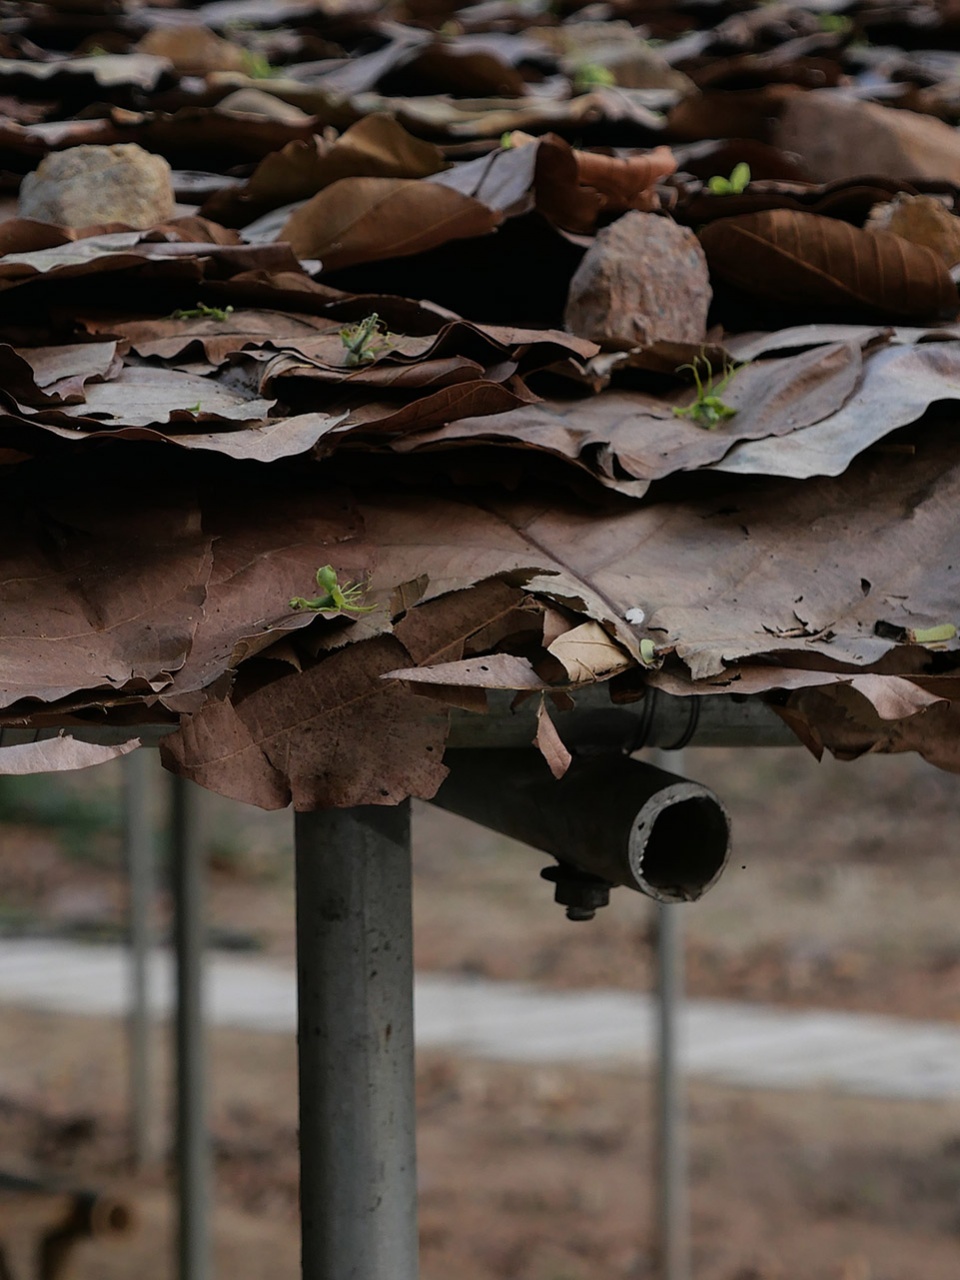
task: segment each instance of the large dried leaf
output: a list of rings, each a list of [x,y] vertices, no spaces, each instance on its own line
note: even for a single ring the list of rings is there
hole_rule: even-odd
[[[537,132],[559,131],[581,137],[594,126],[615,125],[622,145],[650,146],[660,139],[664,131],[663,118],[648,106],[644,93],[614,88],[601,88],[570,99],[528,97],[523,99],[498,98],[476,99],[455,99],[444,96],[425,97],[383,98],[376,101],[376,109],[389,110],[408,128],[415,132],[462,141],[468,139],[495,139],[513,130]]]
[[[960,773],[960,704],[957,700],[939,702],[922,710],[920,714],[906,707],[904,718],[884,718],[864,693],[841,685],[834,688],[805,690],[792,694],[785,709],[808,726],[813,726],[818,740],[840,759],[853,759],[867,753],[916,751],[931,763],[955,773]]]
[[[611,391],[590,400],[548,400],[493,417],[452,420],[438,431],[399,442],[395,447],[408,451],[420,448],[432,449],[466,443],[541,450],[564,458],[590,471],[604,484],[639,497],[651,481],[720,462],[739,441],[783,437],[835,415],[853,394],[862,369],[859,344],[838,343],[791,356],[757,361],[741,369],[723,390],[723,402],[737,411],[711,432],[672,411],[690,401],[690,393],[678,391],[665,398],[632,391]]]
[[[279,310],[244,308],[222,317],[199,316],[176,319],[169,317],[130,320],[99,317],[86,326],[94,332],[107,333],[129,343],[132,350],[144,358],[159,358],[168,361],[199,356],[217,368],[231,355],[247,348],[264,346],[301,348],[301,344],[324,332],[339,333],[343,322],[322,317],[295,315]]]
[[[960,400],[960,342],[948,341],[884,347],[867,355],[862,382],[846,404],[836,412],[787,438],[738,444],[713,468],[734,473],[805,478],[816,475],[838,475],[848,467],[853,458],[899,428],[919,420],[934,403]]]
[[[447,166],[439,148],[414,138],[389,115],[375,113],[354,124],[335,143],[327,144],[316,138],[292,141],[280,150],[265,157],[244,185],[215,193],[203,206],[204,215],[230,226],[246,226],[272,209],[309,198],[333,183],[347,177],[420,178],[439,172]]]
[[[256,398],[209,378],[167,369],[127,367],[114,381],[88,385],[84,403],[46,411],[44,415],[47,420],[73,419],[78,427],[163,425],[176,420],[185,423],[220,421],[236,423],[257,422],[265,418],[276,403],[273,399]]]
[[[329,270],[375,260],[413,255],[451,241],[485,235],[494,230],[500,221],[500,216],[479,201],[432,182],[382,178],[350,178],[334,183],[294,212],[284,226],[282,236],[301,257],[318,257]]]
[[[537,715],[537,728],[534,743],[544,758],[554,777],[558,779],[563,777],[572,762],[572,755],[563,742],[547,710],[545,699],[542,695]]]
[[[130,753],[141,745],[139,739],[133,738],[127,742],[115,745],[103,745],[80,741],[67,735],[29,743],[0,747],[0,775],[20,775],[77,770],[95,766]]]
[[[442,761],[447,718],[434,706],[380,675],[404,660],[405,650],[395,638],[382,637],[339,651],[301,673],[294,670],[229,701],[209,701],[198,714],[185,717],[178,733],[163,740],[161,753],[165,766],[219,793],[267,808],[281,808],[292,802],[297,810],[365,804],[395,804],[410,794],[430,799],[446,774]]]
[[[812,176],[821,181],[850,177],[857,172],[903,179],[928,178],[960,182],[960,140],[955,129],[943,122],[917,113],[827,93],[815,92],[795,96],[786,103],[776,130],[777,144],[800,155]]]
[[[288,245],[250,245],[185,242],[177,236],[164,236],[162,232],[112,231],[58,243],[30,251],[7,251],[0,261],[0,291],[21,286],[42,277],[55,276],[65,279],[94,274],[145,269],[149,263],[155,272],[161,269],[168,271],[172,279],[201,279],[210,263],[227,274],[247,270],[297,271],[300,265]]]
[[[174,429],[168,433],[154,427],[120,425],[97,429],[88,425],[83,431],[45,421],[0,416],[5,437],[20,453],[10,461],[19,462],[33,455],[54,457],[58,448],[96,447],[106,441],[125,441],[170,445],[180,449],[218,454],[235,460],[267,463],[311,453],[323,436],[345,422],[346,414],[312,413],[253,423],[244,421],[239,431],[233,422],[228,429],[210,431],[182,430],[198,420],[197,415],[176,416]]]
[[[484,689],[517,690],[544,690],[550,687],[549,683],[539,676],[528,659],[507,653],[499,653],[487,656],[441,663],[429,666],[395,669],[383,674],[390,679],[403,681],[415,689],[420,686],[439,686],[445,688],[461,686]]]
[[[572,684],[579,684],[610,676],[632,665],[632,660],[596,621],[589,621],[565,631],[548,646],[548,651],[563,665]]]
[[[600,213],[657,208],[658,202],[654,189],[657,180],[676,169],[672,153],[664,146],[642,154],[614,156],[574,149],[562,139],[552,135],[536,140],[518,132],[511,146],[468,163],[457,165],[434,178],[434,182],[468,194],[507,216],[517,216],[536,208],[556,225],[569,231],[586,233],[594,230]]]
[[[309,590],[319,565],[332,564],[341,581],[363,581],[370,575],[377,552],[363,537],[363,522],[348,493],[336,490],[320,495],[295,491],[267,500],[261,495],[256,520],[251,522],[246,502],[235,502],[229,493],[218,493],[204,506],[204,525],[212,537],[213,563],[206,589],[203,614],[185,662],[162,697],[166,706],[175,706],[187,696],[210,687],[243,662],[273,644],[278,637],[311,625],[316,617],[308,611],[291,611],[289,600]],[[375,634],[367,625],[372,619],[380,630],[389,623],[385,608],[364,617],[363,635]]]
[[[930,250],[909,243],[892,234],[862,230],[832,219],[784,210],[715,221],[701,231],[701,239],[712,275],[755,296],[790,305],[820,306],[826,311],[841,309],[888,320],[930,320],[957,315],[957,291],[942,261]]]
[[[52,507],[28,492],[21,501],[8,491],[3,506],[2,566],[3,596],[0,606],[0,640],[4,657],[0,679],[0,700],[6,706],[24,699],[51,701],[71,695],[80,688],[131,689],[147,692],[165,687],[188,653],[199,621],[212,562],[210,538],[200,530],[193,505],[154,498],[147,508],[136,491],[106,491],[93,502],[61,494]]]
[[[67,59],[57,58],[47,61],[29,61],[25,59],[0,58],[0,88],[7,93],[17,93],[26,97],[72,95],[77,93],[81,81],[89,81],[89,92],[120,87],[134,87],[148,92],[157,88],[165,77],[169,78],[172,68],[168,58],[141,53],[137,54],[105,54]]]

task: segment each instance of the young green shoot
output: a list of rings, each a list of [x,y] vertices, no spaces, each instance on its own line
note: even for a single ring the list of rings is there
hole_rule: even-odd
[[[375,361],[377,357],[391,348],[393,344],[388,331],[376,312],[371,314],[354,325],[347,326],[340,330],[340,338],[346,353],[343,363],[349,367],[355,367]]]
[[[608,68],[596,63],[586,62],[576,68],[573,78],[573,88],[576,93],[586,93],[593,89],[614,86],[616,82],[616,78],[613,72]]]
[[[853,20],[845,14],[831,13],[820,13],[818,17],[818,25],[823,32],[833,34],[848,35],[853,29]]]
[[[357,582],[339,583],[336,571],[328,564],[318,569],[316,575],[317,586],[321,589],[321,594],[313,599],[294,597],[289,602],[291,609],[327,613],[361,614],[374,611],[377,606],[368,606],[361,603],[369,584]]]
[[[707,430],[712,430],[737,413],[736,409],[724,403],[721,394],[737,371],[738,366],[726,360],[720,378],[715,377],[711,363],[706,356],[697,356],[691,363],[678,366],[677,373],[685,369],[691,371],[697,390],[697,397],[689,406],[672,408],[676,417],[688,418],[697,425]]]
[[[272,65],[265,54],[245,49],[243,53],[244,72],[250,79],[269,79],[283,75],[283,70]]]
[[[739,162],[734,168],[729,178],[718,175],[711,177],[707,184],[708,189],[712,194],[722,195],[741,194],[751,181],[751,171],[749,165],[744,162]]]
[[[225,321],[235,308],[229,305],[223,308],[209,306],[199,301],[195,308],[175,310],[169,318],[177,320],[192,319],[213,319],[219,321]]]

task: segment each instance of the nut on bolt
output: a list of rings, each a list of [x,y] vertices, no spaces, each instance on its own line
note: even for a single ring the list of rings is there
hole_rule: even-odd
[[[593,919],[597,910],[607,905],[612,884],[608,881],[562,861],[558,861],[558,865],[546,867],[540,873],[542,879],[555,883],[554,901],[566,907],[566,917],[572,921],[588,921]]]

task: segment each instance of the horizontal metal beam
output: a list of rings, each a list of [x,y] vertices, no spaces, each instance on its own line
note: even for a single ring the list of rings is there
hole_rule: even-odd
[[[678,697],[650,688],[641,700],[617,706],[610,701],[608,684],[597,684],[576,691],[573,710],[562,711],[550,704],[551,714],[568,746],[587,746],[631,752],[650,746],[672,751],[688,745],[700,747],[779,747],[799,745],[799,740],[770,706],[761,699],[730,694]],[[493,748],[529,746],[535,735],[539,696],[529,697],[513,710],[514,692],[497,690],[488,694],[489,711],[486,715],[456,709],[451,714],[450,748]],[[61,727],[0,727],[0,748],[52,739],[63,733],[85,742],[116,745],[138,736],[146,746],[156,746],[162,738],[175,731],[177,726],[166,723],[130,726],[73,724]]]
[[[800,745],[799,740],[771,706],[759,698],[725,694],[679,697],[649,687],[640,701],[617,705],[610,702],[608,685],[598,684],[576,691],[572,710],[563,711],[547,703],[562,740],[570,747],[592,747],[631,752],[650,746],[673,751],[688,745],[700,747],[779,747]],[[488,695],[489,710],[486,715],[457,710],[452,713],[449,748],[496,748],[529,746],[535,737],[539,696],[529,697],[512,712],[510,708],[516,695],[508,691],[494,691]]]

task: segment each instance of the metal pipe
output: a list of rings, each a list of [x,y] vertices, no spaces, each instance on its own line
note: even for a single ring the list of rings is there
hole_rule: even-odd
[[[550,709],[567,746],[594,746],[629,752],[648,747],[672,749],[687,745],[781,747],[801,745],[799,739],[761,697],[732,694],[680,697],[650,687],[639,701],[621,704],[611,703],[609,684],[599,683],[575,691],[572,710]],[[489,690],[487,715],[455,709],[451,712],[450,748],[518,748],[530,746],[536,732],[537,700],[531,697],[514,709],[515,693]],[[154,746],[178,727],[169,723],[120,726],[78,724],[29,728],[0,725],[0,747],[50,739],[65,731],[82,742],[119,743],[137,735],[146,745]]]
[[[684,959],[683,924],[679,905],[661,902],[656,905],[656,1003],[657,1025],[656,1122],[655,1180],[656,1219],[655,1228],[656,1248],[662,1280],[691,1280],[691,1258],[684,1092],[680,1064],[679,1028],[684,986]],[[666,751],[656,751],[651,754],[658,765],[665,764]],[[683,752],[674,752],[671,763],[683,769]]]
[[[171,870],[174,917],[173,928],[176,963],[175,1065],[176,1091],[176,1159],[179,1209],[177,1242],[178,1280],[208,1280],[212,1273],[210,1227],[211,1154],[207,1124],[207,1082],[204,1025],[203,971],[205,932],[205,880],[200,828],[200,790],[179,776],[172,776],[172,847]]]
[[[297,938],[299,1032],[302,1254],[302,1280],[417,1280],[418,1260],[412,986],[413,977],[409,803],[392,808],[374,806],[296,814]]]
[[[554,779],[540,755],[530,750],[470,750],[447,752],[445,762],[451,770],[431,803],[522,841],[613,885],[625,885],[664,902],[695,901],[717,880],[726,862],[729,844],[729,819],[718,798],[703,785],[681,779],[652,766],[614,753],[576,757],[562,779]]]
[[[551,707],[551,715],[565,744],[572,749],[579,747],[604,748],[629,754],[648,746],[675,750],[684,746],[799,746],[799,739],[769,705],[759,698],[736,695],[679,697],[648,687],[642,699],[624,704],[612,704],[608,684],[597,684],[575,691],[570,710]],[[456,709],[451,713],[450,748],[519,748],[531,745],[537,730],[538,698],[529,698],[514,709],[515,694],[505,691],[488,692],[488,714],[482,715]]]
[[[153,942],[152,912],[155,893],[153,841],[150,807],[150,782],[153,759],[147,750],[138,750],[122,759],[124,841],[129,890],[130,997],[127,1031],[129,1062],[132,1155],[135,1168],[142,1170],[154,1156],[150,1108],[151,1088],[150,1053],[149,963]]]

